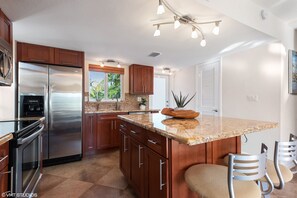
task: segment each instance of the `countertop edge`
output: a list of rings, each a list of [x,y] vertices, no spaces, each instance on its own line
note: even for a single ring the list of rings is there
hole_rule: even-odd
[[[0,146],[4,144],[12,139],[13,139],[13,134],[11,133],[9,133],[5,135],[0,138]]]
[[[84,114],[110,114],[115,113],[113,114],[120,113],[126,113],[141,112],[156,112],[158,111],[159,113],[160,109],[149,109],[147,110],[121,110],[117,111],[118,110],[112,110],[108,111],[110,110],[105,111],[105,110],[102,111],[98,110],[100,111],[90,112],[84,112]]]
[[[258,132],[274,128],[276,128],[280,125],[277,123],[270,123],[265,125],[260,128],[256,127],[249,128],[247,129],[243,132],[234,131],[233,130],[232,135],[224,136],[209,137],[209,136],[202,139],[197,140],[197,139],[189,139],[176,136],[170,134],[169,135],[167,131],[157,128],[156,128],[150,125],[145,125],[120,115],[118,117],[122,120],[126,121],[137,126],[141,127],[150,131],[155,132],[165,137],[178,141],[179,143],[186,144],[190,146],[192,146],[205,143],[224,139],[235,137],[247,134],[252,133]]]

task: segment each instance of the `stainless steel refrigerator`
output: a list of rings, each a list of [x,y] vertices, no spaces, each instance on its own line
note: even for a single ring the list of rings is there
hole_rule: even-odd
[[[40,110],[46,119],[46,124],[43,135],[43,159],[46,165],[81,159],[82,153],[82,100],[83,96],[82,89],[82,68],[59,66],[26,63],[20,62],[18,70],[18,115],[21,117],[35,116],[37,115],[28,113]],[[27,114],[24,114],[24,100],[27,96],[26,102],[32,102],[26,105]],[[42,104],[37,104],[41,97],[43,101]],[[38,98],[38,100],[34,100],[34,97]]]

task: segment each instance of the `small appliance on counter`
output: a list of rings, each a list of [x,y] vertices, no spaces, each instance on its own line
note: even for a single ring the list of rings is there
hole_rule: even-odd
[[[41,177],[41,156],[42,152],[41,143],[41,133],[44,127],[44,118],[37,119],[24,120],[0,121],[0,127],[1,133],[12,133],[14,138],[10,141],[9,158],[9,164],[11,176],[10,183],[10,192],[13,193],[30,194],[35,192],[35,189]]]

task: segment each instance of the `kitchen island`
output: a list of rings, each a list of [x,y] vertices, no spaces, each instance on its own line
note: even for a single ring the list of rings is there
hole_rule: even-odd
[[[122,115],[118,117],[121,119],[120,130],[121,141],[120,148],[120,166],[121,170],[139,197],[171,197],[175,198],[184,197],[198,197],[187,186],[184,180],[184,172],[191,166],[199,163],[222,164],[224,156],[230,153],[241,153],[241,135],[278,127],[277,123],[221,117],[207,116],[201,116],[196,119],[173,119],[160,114],[144,114],[142,115]]]

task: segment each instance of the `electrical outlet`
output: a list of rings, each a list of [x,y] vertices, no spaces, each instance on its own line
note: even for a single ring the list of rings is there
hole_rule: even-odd
[[[140,102],[141,102],[141,97],[137,97],[137,101]]]

